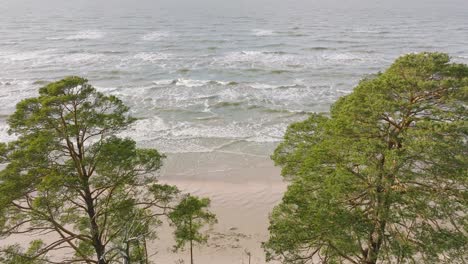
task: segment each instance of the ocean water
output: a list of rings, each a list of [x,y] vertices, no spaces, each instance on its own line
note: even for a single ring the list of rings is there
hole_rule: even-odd
[[[401,54],[422,51],[440,51],[449,53],[455,61],[468,63],[468,0],[408,0],[404,1],[354,0],[267,0],[78,0],[74,1],[42,0],[0,0],[0,140],[10,140],[14,137],[8,135],[5,120],[20,99],[36,95],[37,89],[46,83],[70,75],[84,76],[102,92],[117,95],[131,107],[133,115],[140,118],[125,135],[133,137],[143,146],[156,147],[166,153],[221,152],[268,156],[281,138],[288,124],[303,119],[311,112],[324,112],[339,97],[349,93],[364,75],[384,70]]]

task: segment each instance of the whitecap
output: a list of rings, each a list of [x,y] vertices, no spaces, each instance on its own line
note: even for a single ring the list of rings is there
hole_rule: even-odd
[[[251,142],[264,143],[277,142],[281,142],[282,140],[281,138],[277,138],[265,135],[260,135],[246,139],[246,141]]]
[[[208,80],[188,79],[181,78],[180,78],[172,80],[173,79],[165,79],[153,81],[154,84],[159,85],[172,85],[190,87],[199,87],[207,85],[221,85],[223,86],[227,85],[238,84],[235,82],[224,81]]]
[[[16,62],[27,62],[31,66],[57,65],[63,62],[72,63],[93,63],[101,61],[106,58],[104,54],[94,53],[85,53],[81,52],[77,53],[67,53],[65,54],[57,52],[57,50],[53,49],[48,49],[44,50],[30,51],[15,52],[11,52],[5,53],[0,55],[0,62],[10,63],[11,61]]]
[[[253,83],[249,85],[252,86],[250,87],[257,89],[274,89],[280,87],[276,85],[267,84],[263,83]]]
[[[231,138],[229,139],[247,138],[253,135],[253,129],[251,124],[234,122],[228,124],[217,126],[210,126],[188,122],[182,122],[178,125],[173,127],[170,137],[171,136],[178,138]]]
[[[44,49],[46,50],[25,51],[17,52],[15,51],[3,52],[0,54],[0,58],[3,59],[11,61],[25,61],[43,59],[49,59],[54,51],[56,50],[52,49]]]
[[[468,63],[468,55],[457,55],[453,57],[452,56],[453,61],[459,63]]]
[[[46,37],[46,40],[61,40],[65,38],[63,37],[60,36],[56,37]]]
[[[216,83],[224,86],[225,85],[233,85],[238,83],[231,81],[215,81]]]
[[[106,57],[102,54],[84,53],[72,53],[74,54],[69,54],[65,55],[59,59],[67,62],[74,63],[92,63],[101,61]]]
[[[0,142],[9,142],[13,141],[17,139],[17,136],[13,134],[11,135],[8,133],[9,127],[3,120],[1,123],[0,121]]]
[[[141,39],[145,41],[157,41],[162,40],[170,36],[170,33],[165,31],[156,31],[154,32],[148,33],[142,36]]]
[[[252,31],[253,35],[258,36],[271,36],[275,34],[276,33],[272,30],[258,29],[253,29]]]
[[[164,80],[159,80],[153,81],[154,84],[159,85],[167,85],[174,84],[178,81],[177,80],[169,79],[162,79]]]
[[[164,153],[207,153],[212,152],[217,148],[210,148],[201,144],[196,141],[190,140],[175,140],[157,139],[148,143],[153,143],[158,149]]]
[[[171,56],[172,55],[167,53],[153,52],[141,52],[134,55],[133,58],[136,59],[144,61],[153,62],[157,62],[162,60],[166,60],[170,58]]]
[[[170,129],[170,127],[165,123],[163,119],[156,116],[150,118],[137,120],[133,125],[133,129],[135,129],[144,133],[144,134],[148,133],[164,131]]]
[[[164,137],[169,133],[163,131],[166,131],[171,127],[165,123],[163,119],[156,116],[152,116],[154,117],[144,119],[140,119],[133,123],[130,128],[118,134],[123,137],[129,137],[139,142],[147,140],[153,138],[161,136]]]
[[[32,81],[26,80],[0,78],[0,115],[9,115],[13,113],[16,103],[23,99],[28,97],[35,96],[37,92],[38,85],[33,83]]]
[[[369,61],[370,59],[369,55],[365,54],[342,53],[341,53],[325,53],[321,55],[321,57],[325,62],[338,63],[353,63]]]
[[[342,52],[335,52],[331,51],[327,52],[321,52],[317,54],[301,55],[280,52],[262,51],[240,51],[236,52],[230,52],[221,57],[214,58],[214,63],[219,64],[225,67],[230,67],[239,68],[239,64],[243,64],[244,67],[248,67],[248,69],[256,68],[267,69],[272,69],[276,72],[286,70],[290,71],[298,67],[314,68],[326,65],[346,64],[351,65],[371,62],[372,63],[380,62],[384,59],[378,56],[378,54]]]
[[[206,85],[211,82],[208,80],[198,80],[188,79],[184,79],[180,78],[182,79],[177,79],[175,83],[178,86],[194,87],[198,87]]]
[[[105,34],[103,32],[95,30],[87,30],[85,31],[80,31],[72,35],[66,37],[63,39],[70,40],[93,40],[102,38]]]
[[[263,51],[242,51],[238,52],[233,52],[227,53],[224,57],[219,60],[219,62],[226,64],[237,63],[261,63],[267,66],[272,66],[272,64],[278,64],[299,63],[299,58],[288,54],[267,52]]]
[[[265,125],[261,127],[256,131],[254,132],[254,136],[247,138],[246,141],[253,142],[265,143],[268,142],[281,142],[288,125],[287,123],[278,123],[280,124],[270,125]]]
[[[209,101],[210,100],[206,99],[203,105],[204,105],[204,109],[201,111],[205,113],[211,112]]]

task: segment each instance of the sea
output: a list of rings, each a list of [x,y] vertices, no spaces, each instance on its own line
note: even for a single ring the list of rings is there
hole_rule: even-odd
[[[337,98],[349,94],[362,78],[383,70],[402,54],[424,51],[438,51],[448,53],[454,61],[468,63],[468,0],[201,0],[0,0],[0,141],[12,141],[16,135],[8,135],[6,120],[20,100],[37,95],[38,88],[69,75],[83,76],[101,92],[118,96],[127,104],[138,121],[121,135],[134,138],[140,146],[156,148],[165,153],[232,153],[268,157],[280,141],[290,123],[304,120],[311,112],[327,112]]]

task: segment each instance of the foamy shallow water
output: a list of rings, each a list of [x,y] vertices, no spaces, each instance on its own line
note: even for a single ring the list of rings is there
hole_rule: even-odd
[[[391,3],[375,1],[361,1],[354,3],[320,0],[270,1],[256,0],[247,2],[229,1],[148,0],[94,1],[88,0],[77,2],[56,1],[5,0],[0,8],[0,139],[5,141],[14,139],[8,135],[5,119],[20,99],[36,95],[38,88],[48,82],[70,75],[86,76],[100,91],[120,96],[132,109],[132,113],[140,119],[123,135],[134,137],[141,145],[155,147],[169,153],[208,152],[216,151],[268,156],[283,134],[288,124],[305,118],[310,112],[327,110],[338,97],[349,93],[364,75],[382,70],[402,53],[424,51],[447,51],[456,61],[468,63],[468,15],[468,4],[461,0],[437,1],[395,1]]]

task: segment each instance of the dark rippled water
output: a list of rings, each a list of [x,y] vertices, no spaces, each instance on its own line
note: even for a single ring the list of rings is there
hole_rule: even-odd
[[[305,118],[306,113],[314,111],[326,111],[332,102],[350,91],[364,75],[385,69],[400,54],[421,51],[446,51],[457,61],[468,62],[468,0],[350,1],[302,0],[298,1],[262,0],[239,1],[227,0],[152,0],[82,0],[72,1],[0,0],[0,95],[1,135],[4,140],[11,138],[6,133],[5,116],[12,112],[15,104],[22,98],[33,96],[42,84],[69,75],[83,75],[102,91],[120,96],[140,119],[128,134],[143,144],[157,147],[166,152],[192,152],[219,151],[267,154],[281,138],[288,123]]]

